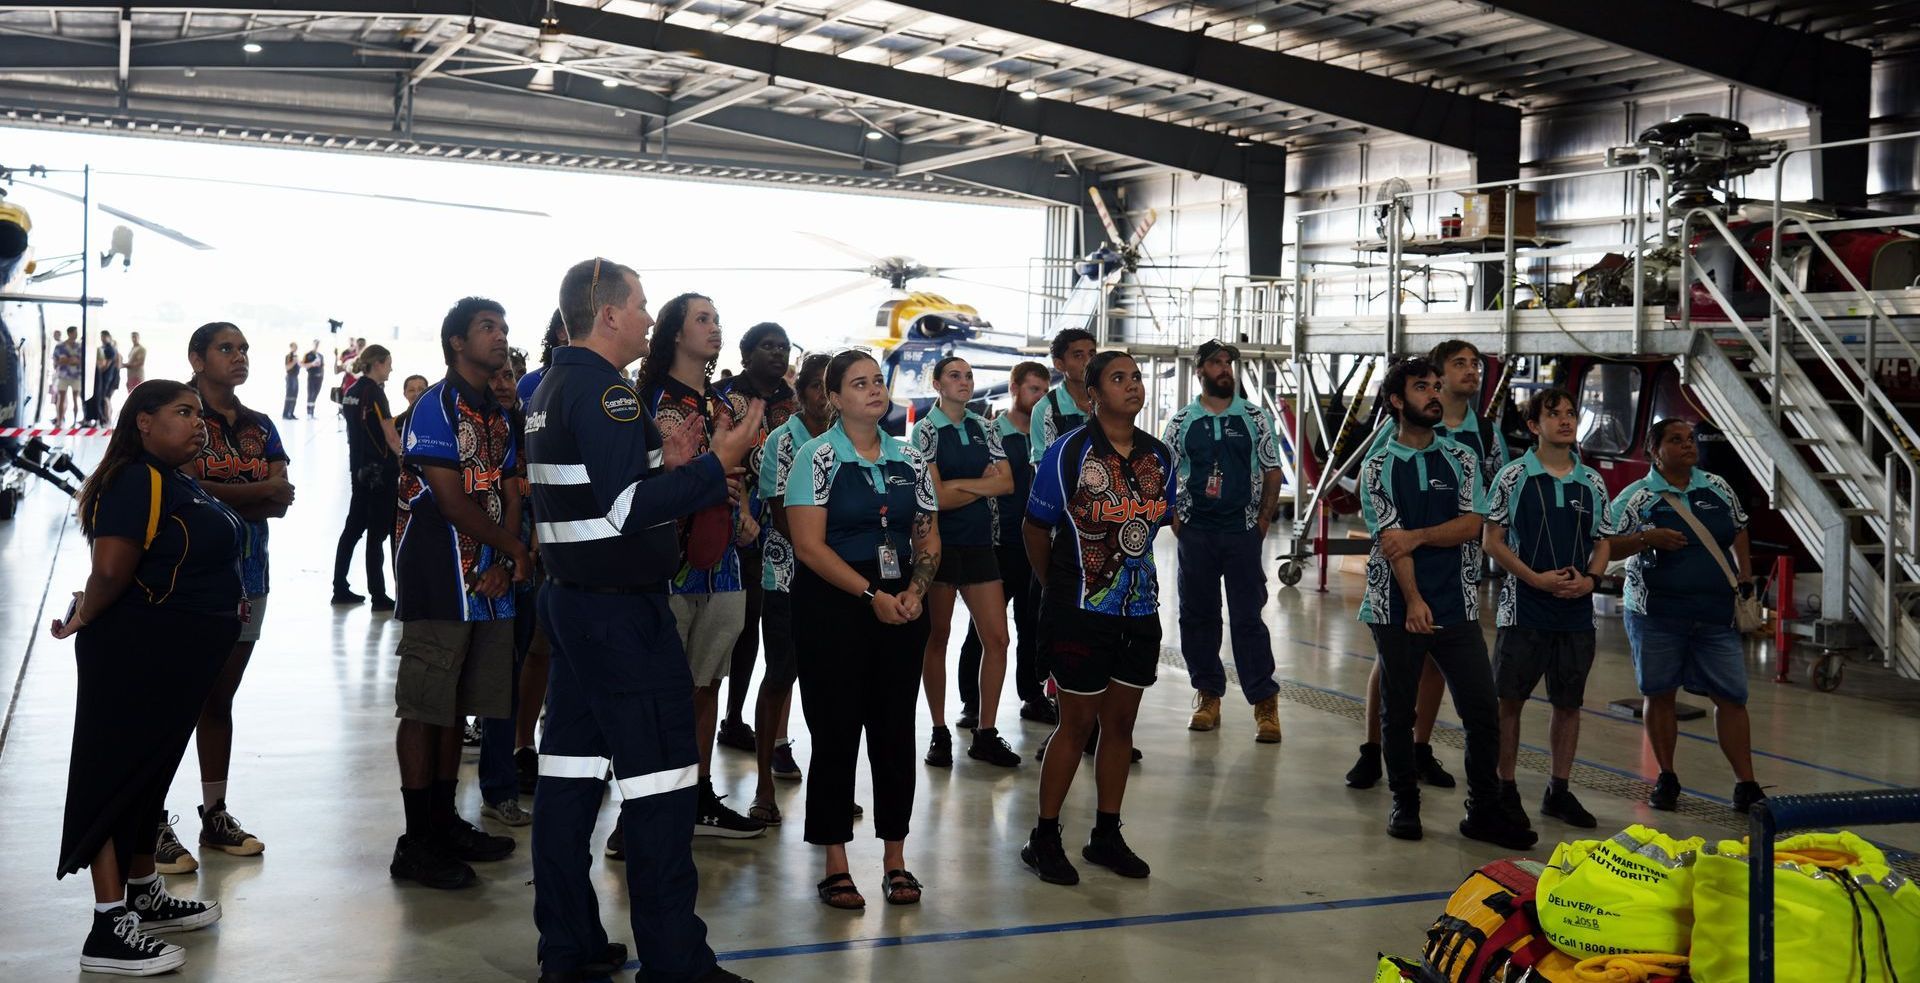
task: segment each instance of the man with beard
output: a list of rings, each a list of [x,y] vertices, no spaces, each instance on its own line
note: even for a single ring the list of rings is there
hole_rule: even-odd
[[[513,852],[514,839],[485,834],[459,816],[455,805],[465,717],[508,718],[512,714],[514,586],[532,573],[531,555],[519,538],[521,497],[512,476],[519,464],[508,414],[491,392],[490,378],[509,362],[505,309],[491,300],[469,296],[445,315],[440,334],[448,376],[425,392],[412,410],[404,435],[396,550],[397,618],[402,624],[395,692],[399,728],[396,740],[406,824],[390,866],[391,876],[446,890],[471,885],[475,874],[465,861],[498,861]]]
[[[1475,453],[1434,433],[1444,414],[1439,370],[1429,361],[1415,358],[1394,365],[1381,386],[1379,401],[1397,420],[1396,436],[1361,465],[1359,487],[1363,516],[1376,541],[1369,559],[1359,620],[1370,625],[1377,647],[1383,703],[1382,750],[1393,803],[1388,822],[1389,836],[1412,840],[1421,839],[1420,799],[1412,733],[1421,674],[1429,656],[1439,668],[1467,733],[1466,768],[1469,793],[1461,835],[1515,849],[1531,848],[1538,834],[1514,823],[1501,808],[1496,767],[1499,744],[1498,712],[1486,645],[1478,621],[1473,569],[1479,554],[1463,548],[1480,537],[1486,500]]]
[[[763,322],[748,328],[739,341],[742,373],[722,378],[716,386],[717,396],[726,401],[737,419],[752,400],[760,400],[765,406],[762,431],[746,461],[747,510],[762,532],[757,540],[740,550],[741,571],[746,601],[743,626],[732,648],[725,716],[717,729],[718,744],[747,752],[758,752],[754,729],[742,719],[759,645],[760,623],[764,597],[762,560],[767,528],[766,507],[760,497],[760,447],[771,433],[783,426],[799,407],[794,388],[785,381],[792,347],[784,327],[774,322]]]
[[[1234,656],[1242,693],[1254,710],[1258,743],[1279,743],[1282,738],[1270,635],[1260,613],[1267,597],[1262,547],[1276,508],[1281,478],[1278,434],[1270,412],[1239,397],[1234,369],[1239,353],[1234,345],[1211,339],[1197,348],[1196,367],[1202,393],[1168,422],[1162,440],[1173,453],[1178,480],[1173,528],[1178,546],[1180,644],[1196,694],[1196,708],[1189,725],[1193,731],[1212,731],[1219,726],[1226,681],[1222,661],[1221,580],[1225,581],[1227,611],[1231,619]]]

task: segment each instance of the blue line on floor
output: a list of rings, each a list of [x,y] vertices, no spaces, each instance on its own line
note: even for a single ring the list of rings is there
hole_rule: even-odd
[[[718,953],[719,960],[732,961],[874,949],[934,943],[985,940],[1128,927],[1224,919],[1332,911],[1442,901],[1452,896],[1450,890],[1300,903],[1129,916],[1056,923],[804,944]],[[637,959],[623,968],[631,970],[639,966]]]
[[[1908,786],[1753,747],[1751,754],[1886,788],[1904,788]],[[1341,649],[1295,638],[1290,640],[1293,644],[1316,649],[1351,658],[1372,661],[1374,656]],[[1631,725],[1638,729],[1642,727],[1639,721],[1612,713],[1582,706],[1581,710],[1585,714],[1618,723]],[[1677,732],[1680,737],[1717,745],[1716,737],[1691,732],[1682,729]],[[1544,697],[1533,696],[1529,699],[1534,702],[1548,703]]]

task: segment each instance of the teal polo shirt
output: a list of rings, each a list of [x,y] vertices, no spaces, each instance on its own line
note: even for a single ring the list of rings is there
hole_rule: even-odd
[[[911,435],[911,442],[924,461],[935,465],[942,480],[979,478],[996,462],[1004,464],[1007,456],[999,432],[982,417],[970,410],[965,410],[960,420],[950,419],[936,402],[916,424]],[[998,506],[994,498],[980,498],[963,506],[940,511],[940,527],[943,547],[967,547],[990,548],[997,544]]]
[[[796,413],[768,435],[761,448],[759,459],[757,494],[762,503],[782,503],[794,460],[800,447],[813,439],[800,415]],[[762,586],[765,591],[790,592],[794,568],[794,556],[791,542],[775,527],[769,510],[763,548]]]
[[[1436,435],[1445,437],[1463,445],[1475,453],[1482,481],[1490,481],[1510,460],[1506,442],[1492,422],[1482,419],[1477,410],[1470,409],[1458,427],[1450,428],[1443,424],[1433,428]],[[1377,452],[1397,435],[1397,421],[1390,416],[1381,427],[1368,451],[1368,457]]]
[[[1686,488],[1676,488],[1655,470],[1625,488],[1613,502],[1610,518],[1620,536],[1652,528],[1675,529],[1687,538],[1687,545],[1679,551],[1641,551],[1627,560],[1623,601],[1629,610],[1641,615],[1682,619],[1718,625],[1733,625],[1734,591],[1709,549],[1722,549],[1730,566],[1737,572],[1737,559],[1731,548],[1735,538],[1750,520],[1726,480],[1695,467]],[[1710,545],[1701,543],[1683,518],[1662,497],[1669,493],[1680,496],[1716,542]]]
[[[1608,494],[1601,475],[1574,456],[1572,471],[1561,477],[1548,472],[1532,449],[1496,474],[1488,495],[1486,521],[1506,528],[1505,543],[1525,565],[1540,573],[1570,566],[1584,573],[1593,556],[1595,542],[1612,534]],[[1502,581],[1496,613],[1496,625],[1546,631],[1593,631],[1592,598],[1563,599],[1520,582],[1520,577],[1509,575]]]
[[[1486,514],[1485,496],[1474,451],[1438,434],[1428,447],[1419,451],[1392,439],[1362,463],[1358,488],[1364,520],[1376,541],[1368,561],[1364,594],[1357,620],[1368,623],[1402,625],[1407,617],[1404,595],[1377,543],[1381,532],[1394,529],[1414,530],[1441,525],[1465,513]],[[1475,539],[1454,547],[1421,546],[1412,554],[1416,583],[1438,629],[1477,620],[1475,575],[1482,554]]]
[[[870,462],[857,453],[841,422],[825,433],[807,442],[797,450],[784,492],[785,507],[818,506],[827,511],[826,536],[828,546],[847,562],[865,570],[876,562],[881,541],[889,541],[899,555],[903,577],[910,572],[913,560],[912,525],[920,513],[939,513],[929,472],[917,450],[882,430],[880,460]]]
[[[1047,447],[1065,433],[1088,423],[1088,416],[1081,411],[1071,395],[1063,382],[1049,391],[1035,406],[1030,417],[1030,462],[1037,467],[1044,456]]]
[[[1178,478],[1176,508],[1181,524],[1210,531],[1238,533],[1255,529],[1267,472],[1281,468],[1278,433],[1270,412],[1237,396],[1221,413],[1212,413],[1198,398],[1175,414],[1164,430],[1163,441],[1174,455]],[[1218,474],[1216,494],[1208,494],[1209,486],[1215,484]]]

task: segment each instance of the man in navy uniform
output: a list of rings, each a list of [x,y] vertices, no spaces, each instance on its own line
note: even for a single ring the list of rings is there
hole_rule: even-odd
[[[545,729],[541,741],[534,835],[535,911],[543,982],[595,979],[620,969],[626,950],[607,941],[589,876],[592,830],[609,764],[620,790],[632,924],[642,979],[652,983],[728,983],[743,979],[719,967],[694,909],[698,884],[690,847],[698,789],[691,674],[668,604],[668,582],[681,563],[674,520],[728,499],[729,477],[757,441],[763,407],[753,401],[736,426],[717,429],[709,453],[693,456],[701,429],[689,428],[664,442],[621,371],[646,350],[652,319],[636,272],[610,260],[592,259],[571,267],[560,286],[560,308],[569,336],[530,401],[525,430],[539,541],[550,582],[540,601],[554,650]]]

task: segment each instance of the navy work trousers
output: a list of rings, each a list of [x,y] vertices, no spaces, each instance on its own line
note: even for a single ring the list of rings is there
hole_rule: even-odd
[[[1402,625],[1372,624],[1381,676],[1382,714],[1382,754],[1391,790],[1409,791],[1418,787],[1412,740],[1419,684],[1427,657],[1432,657],[1442,674],[1466,734],[1465,766],[1470,800],[1483,803],[1495,801],[1498,791],[1496,764],[1499,742],[1499,724],[1494,682],[1485,639],[1478,621],[1437,628],[1432,634],[1410,634]]]
[[[1262,557],[1263,539],[1257,530],[1227,534],[1183,525],[1177,539],[1180,645],[1194,689],[1217,696],[1225,695],[1226,679],[1220,652],[1222,641],[1221,582],[1225,581],[1226,609],[1231,625],[1233,656],[1241,689],[1249,704],[1257,704],[1279,692],[1269,631],[1261,614],[1268,595]]]
[[[594,826],[609,762],[623,798],[619,816],[627,854],[626,870],[635,950],[648,983],[681,983],[698,979],[716,965],[703,922],[694,911],[698,885],[692,850],[698,783],[691,673],[664,594],[607,595],[550,585],[541,594],[541,623],[548,627],[553,650],[545,726],[539,748],[539,770],[532,841],[535,878],[535,921],[540,933],[539,958],[545,971],[568,971],[601,958],[607,942],[590,876]]]

